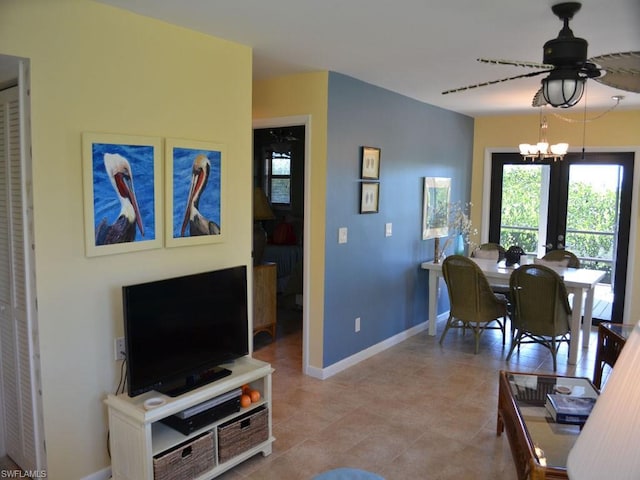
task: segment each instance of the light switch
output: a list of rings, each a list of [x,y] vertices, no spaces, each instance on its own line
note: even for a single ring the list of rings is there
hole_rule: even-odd
[[[386,223],[385,226],[385,236],[388,237],[392,236],[392,223]]]
[[[340,227],[338,231],[338,242],[339,244],[343,244],[347,243],[347,227]]]

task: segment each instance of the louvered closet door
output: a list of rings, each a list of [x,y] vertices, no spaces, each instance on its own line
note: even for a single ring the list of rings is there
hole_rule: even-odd
[[[2,354],[1,377],[3,398],[2,407],[5,446],[8,455],[25,470],[37,470],[37,458],[34,426],[34,405],[31,369],[31,360],[27,311],[27,272],[25,250],[25,227],[22,182],[22,165],[20,153],[20,129],[18,87],[0,92],[0,236],[0,329]]]

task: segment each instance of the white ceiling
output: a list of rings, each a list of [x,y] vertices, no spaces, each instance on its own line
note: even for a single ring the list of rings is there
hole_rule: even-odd
[[[512,81],[447,95],[440,94],[447,89],[530,72],[529,68],[483,64],[475,60],[479,57],[542,62],[542,48],[545,41],[556,37],[563,24],[549,8],[560,0],[171,0],[98,0],[104,3],[243,44],[252,46],[254,55],[254,77],[258,79],[300,72],[327,70],[338,72],[436,106],[474,116],[491,114],[534,113],[531,101],[545,75]],[[589,43],[588,57],[610,53],[640,50],[640,0],[582,0],[582,8],[570,23],[575,36],[585,38]],[[640,108],[640,94],[621,91],[588,79],[587,102],[589,110],[609,108],[613,105],[612,95],[625,95],[619,108]],[[584,98],[575,109],[584,106]]]

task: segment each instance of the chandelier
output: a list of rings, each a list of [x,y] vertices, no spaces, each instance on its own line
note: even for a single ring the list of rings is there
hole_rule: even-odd
[[[559,143],[550,145],[547,140],[547,132],[548,126],[546,117],[541,117],[539,141],[535,144],[531,144],[523,143],[519,145],[520,154],[525,158],[523,159],[533,161],[545,159],[562,160],[564,156],[567,152],[569,147],[568,143]]]

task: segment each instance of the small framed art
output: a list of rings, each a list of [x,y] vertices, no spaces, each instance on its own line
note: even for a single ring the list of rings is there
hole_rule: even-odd
[[[379,188],[380,184],[377,182],[361,182],[360,187],[361,187],[360,198],[360,213],[378,213],[379,205]]]
[[[378,180],[380,176],[380,165],[381,149],[373,147],[363,146],[361,148],[361,179],[367,179]]]

